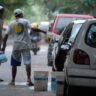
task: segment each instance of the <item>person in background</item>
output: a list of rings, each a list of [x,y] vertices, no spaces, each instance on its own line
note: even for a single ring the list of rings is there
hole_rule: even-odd
[[[3,29],[3,23],[4,11],[4,7],[0,5],[0,51],[2,51],[2,48],[1,47],[3,43],[2,31]],[[0,78],[0,82],[4,81],[4,80]],[[1,66],[1,62],[0,64]]]
[[[33,43],[34,41],[37,47],[37,51],[38,50],[40,49],[40,45],[41,35],[40,33],[46,34],[47,32],[43,30],[42,30],[38,27],[38,23],[34,22],[31,24],[31,31],[30,32],[31,40]],[[36,40],[32,40],[34,39],[35,36],[36,38]]]
[[[8,84],[12,85],[15,85],[15,80],[17,72],[17,67],[22,65],[21,64],[21,62],[23,57],[23,61],[26,69],[27,79],[27,85],[31,86],[34,85],[31,80],[31,56],[30,52],[31,46],[31,39],[29,33],[28,35],[28,30],[31,29],[31,25],[28,20],[23,18],[23,13],[21,9],[16,9],[14,10],[15,20],[11,21],[11,22],[8,27],[7,29],[7,33],[5,37],[3,46],[3,50],[5,50],[6,46],[7,38],[8,40],[8,34],[9,36],[12,32],[13,33],[15,37],[14,38],[13,50],[12,53],[11,58],[12,74],[12,79],[10,83]]]

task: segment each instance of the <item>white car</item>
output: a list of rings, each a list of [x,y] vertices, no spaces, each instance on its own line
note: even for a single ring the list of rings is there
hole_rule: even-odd
[[[64,73],[65,71],[64,75],[65,77],[64,83],[65,87],[64,88],[65,94],[67,93],[68,93],[69,89],[73,86],[77,86],[90,87],[96,87],[96,19],[89,19],[91,20],[86,20],[81,27],[80,31],[75,39],[75,40],[74,44],[73,44],[71,49],[68,54],[66,60],[64,64],[65,65],[64,68]],[[65,95],[63,95],[65,96],[67,95]]]

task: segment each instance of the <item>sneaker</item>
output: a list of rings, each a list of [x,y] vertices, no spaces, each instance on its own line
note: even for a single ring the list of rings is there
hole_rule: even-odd
[[[27,85],[29,86],[33,86],[35,85],[31,82],[27,82]]]
[[[15,83],[14,82],[10,82],[9,85],[14,86],[15,86]]]

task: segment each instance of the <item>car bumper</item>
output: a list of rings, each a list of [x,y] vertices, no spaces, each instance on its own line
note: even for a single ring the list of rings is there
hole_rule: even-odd
[[[82,69],[68,68],[66,73],[68,84],[72,86],[78,86],[91,87],[96,87],[96,70]]]

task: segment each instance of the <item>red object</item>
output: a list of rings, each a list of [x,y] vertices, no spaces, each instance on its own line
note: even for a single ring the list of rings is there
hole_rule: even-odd
[[[93,16],[90,15],[81,15],[81,14],[59,14],[55,17],[54,21],[51,27],[51,32],[57,33],[56,34],[60,34],[61,32],[59,32],[59,31],[62,31],[62,28],[65,27],[69,23],[72,21],[77,19],[91,19],[94,18]],[[60,21],[60,18],[61,18],[61,21]],[[65,20],[65,22],[63,20]],[[58,33],[57,32],[58,31]],[[58,22],[59,22],[59,23]],[[57,23],[58,23],[58,24]],[[57,30],[58,29],[58,30]]]

